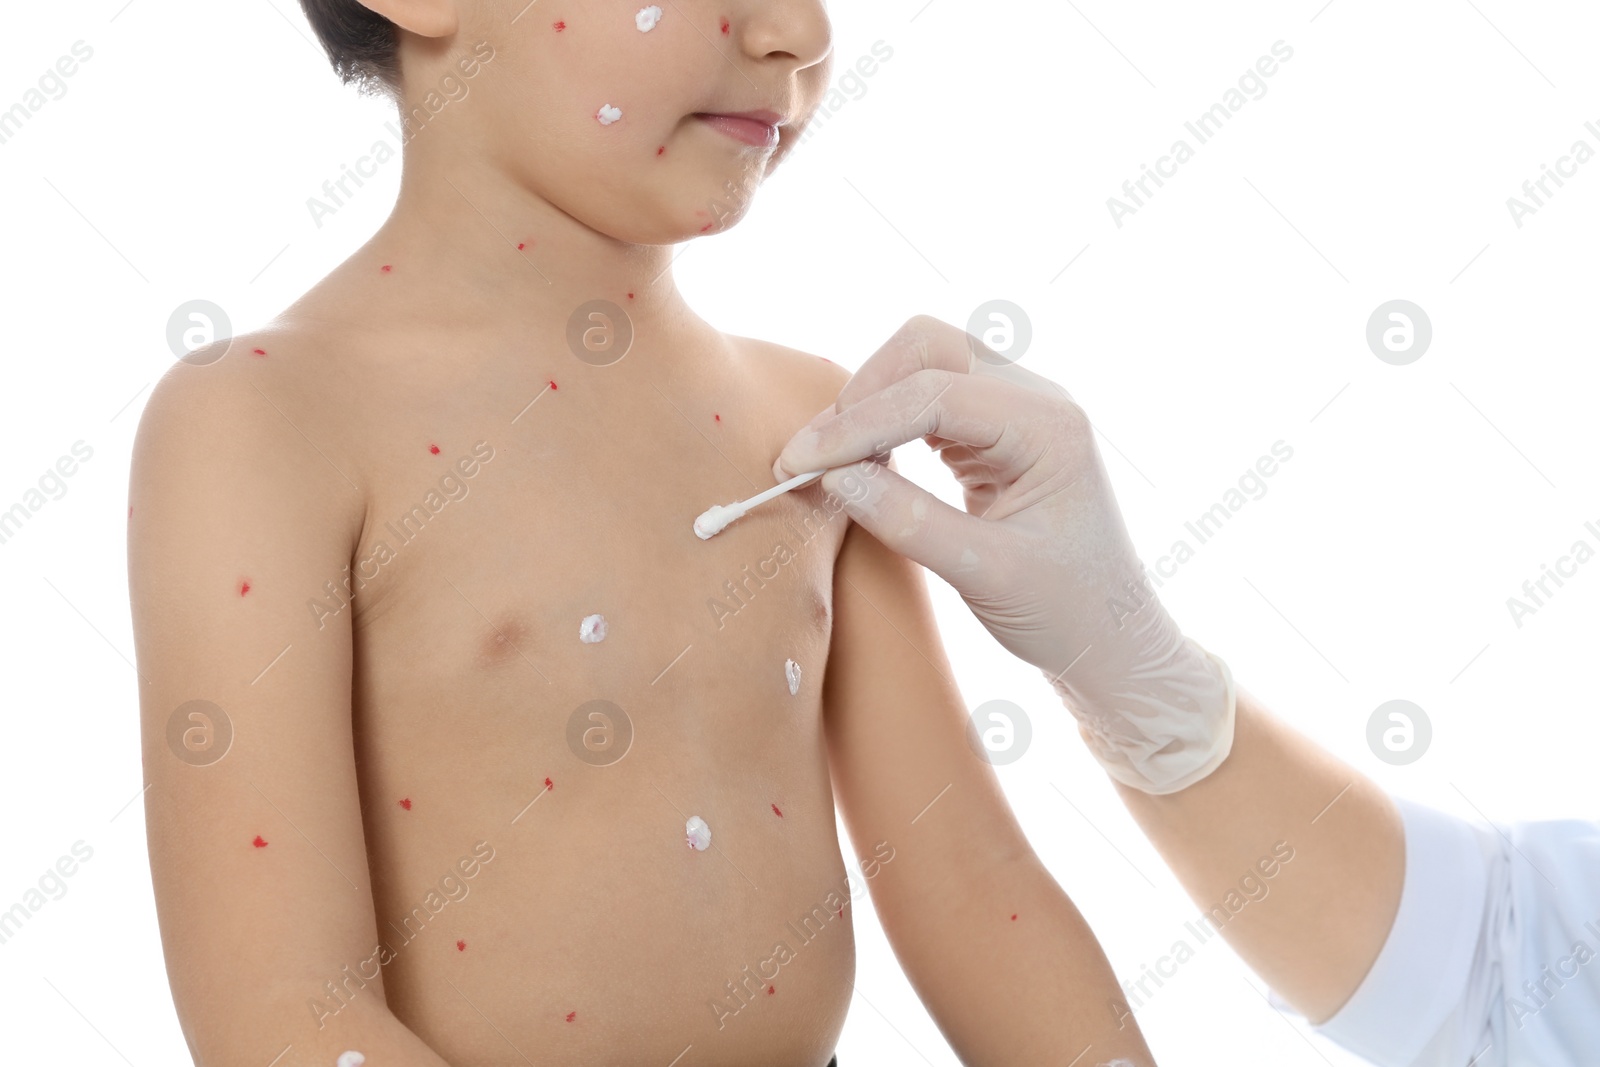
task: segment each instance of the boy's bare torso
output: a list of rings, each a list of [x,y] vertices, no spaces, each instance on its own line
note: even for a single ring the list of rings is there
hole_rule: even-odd
[[[482,1066],[539,1063],[816,1065],[828,1062],[850,1001],[854,963],[849,886],[837,836],[823,733],[821,691],[829,644],[834,560],[848,521],[814,484],[763,506],[707,543],[690,526],[705,507],[746,497],[773,484],[769,465],[788,436],[838,393],[840,373],[814,357],[715,333],[656,343],[643,330],[624,360],[602,368],[574,358],[556,325],[530,340],[482,330],[359,330],[284,374],[305,403],[343,419],[336,434],[366,508],[352,569],[307,603],[308,627],[354,626],[353,731],[385,993],[392,1011],[450,1063]],[[711,827],[710,848],[690,849],[684,825],[694,815]],[[343,1003],[324,989],[322,1026],[337,1027]],[[604,639],[585,643],[579,626],[592,614],[604,617]],[[375,993],[348,979],[335,981],[346,1002]],[[288,336],[320,325],[296,325],[293,309],[278,323]]]

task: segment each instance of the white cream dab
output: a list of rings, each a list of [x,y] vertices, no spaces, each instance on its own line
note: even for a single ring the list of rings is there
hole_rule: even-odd
[[[648,32],[654,28],[662,17],[662,8],[652,5],[641,9],[636,15],[636,27],[641,32]]]
[[[704,851],[709,847],[711,836],[711,830],[707,823],[698,816],[691,816],[686,823],[686,842],[689,848],[698,851]]]
[[[622,113],[620,109],[608,104],[601,107],[595,116],[602,125],[609,125],[614,123],[622,118]]]
[[[785,665],[785,674],[791,695],[797,694],[801,679],[801,666],[792,659],[787,659]]]
[[[596,643],[605,639],[607,631],[606,619],[600,614],[592,614],[583,618],[580,624],[579,636],[581,641],[585,643]]]
[[[336,1063],[336,1067],[361,1067],[366,1061],[366,1057],[359,1051],[350,1050],[343,1053],[339,1056]]]

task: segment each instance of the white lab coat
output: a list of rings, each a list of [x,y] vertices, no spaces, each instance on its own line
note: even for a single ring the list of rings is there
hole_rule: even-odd
[[[1591,1067],[1600,1064],[1600,823],[1568,820],[1481,826],[1398,797],[1405,828],[1406,862],[1404,885],[1396,919],[1377,960],[1349,1001],[1316,1031],[1381,1067]]]

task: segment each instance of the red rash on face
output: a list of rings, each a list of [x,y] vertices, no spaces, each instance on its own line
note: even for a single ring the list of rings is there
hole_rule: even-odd
[[[842,918],[843,912],[843,908],[841,907],[838,911],[837,916],[838,914],[838,917]]]
[[[575,1012],[570,1012],[565,1016],[565,1020],[570,1023],[570,1022],[574,1021],[576,1013]]]
[[[254,839],[252,843],[256,848],[263,848],[267,846],[268,842],[260,836],[258,834]]]
[[[466,942],[463,940],[457,940],[456,945],[458,951],[464,951],[466,947]]]
[[[553,790],[553,784],[552,780],[548,777],[544,778],[544,783],[546,790]]]
[[[658,157],[664,155],[666,150],[664,146],[659,146],[656,154]]]
[[[251,587],[247,578],[241,581],[239,593],[241,597],[245,595],[250,591]]]
[[[712,228],[712,223],[708,223],[701,228],[700,232],[704,233]]]
[[[721,21],[721,31],[723,35],[728,35],[730,31],[730,24],[728,18],[723,18]]]
[[[635,294],[632,292],[627,293],[627,298],[631,300],[635,298]]]
[[[552,390],[558,389],[557,383],[554,382],[554,380],[550,380],[548,384]]]
[[[403,798],[397,802],[404,810],[411,810],[412,802],[410,798]]]
[[[264,357],[268,354],[266,351],[260,348],[254,348],[252,351],[253,355],[260,357]]]
[[[561,32],[567,27],[564,21],[558,21],[553,24],[554,31]]]
[[[719,413],[714,413],[714,420],[720,423],[721,419]]]
[[[775,994],[775,987],[769,985],[766,991],[769,996]]]
[[[771,809],[776,816],[782,818],[783,814],[775,803],[771,805]]]
[[[436,455],[440,453],[440,448],[435,444],[431,444],[429,448],[430,453]]]
[[[1011,917],[1012,922],[1017,920],[1017,914],[1013,913]]]
[[[386,273],[391,272],[392,268],[391,265],[386,264],[381,267],[381,271]]]

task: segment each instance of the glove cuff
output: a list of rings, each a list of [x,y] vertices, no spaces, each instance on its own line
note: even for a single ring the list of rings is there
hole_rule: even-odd
[[[1041,670],[1078,723],[1092,753],[1111,777],[1127,786],[1155,795],[1174,793],[1208,776],[1227,758],[1233,742],[1236,707],[1236,687],[1228,664],[1186,636],[1172,659],[1155,669],[1136,672],[1116,691],[1090,700]]]

